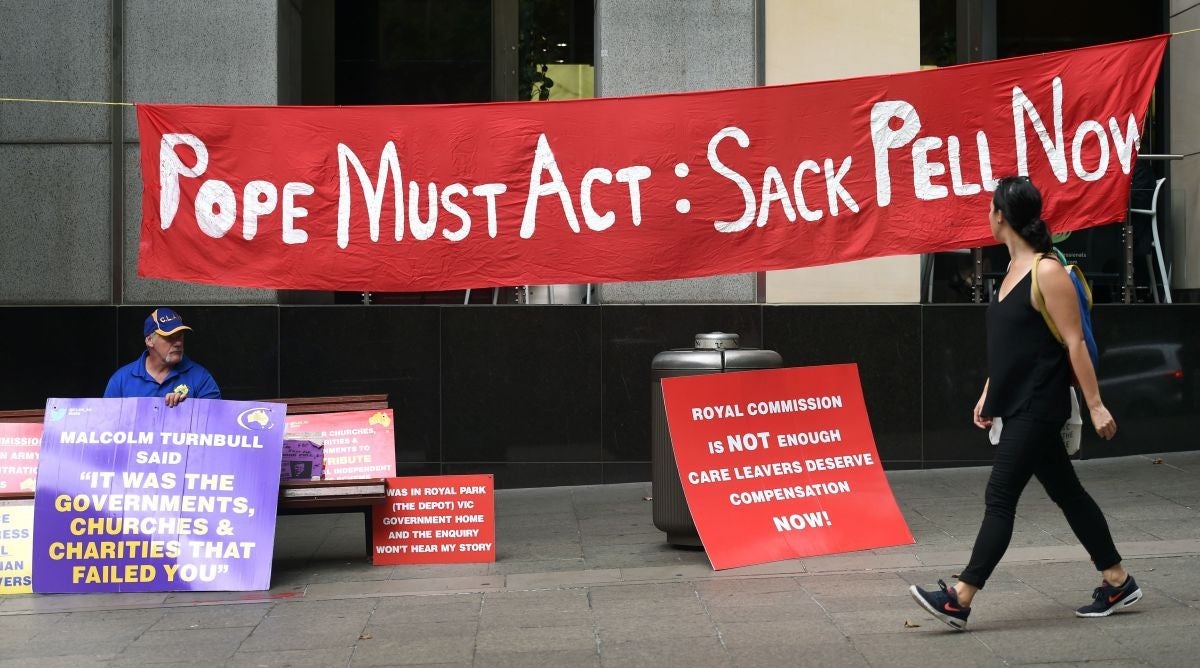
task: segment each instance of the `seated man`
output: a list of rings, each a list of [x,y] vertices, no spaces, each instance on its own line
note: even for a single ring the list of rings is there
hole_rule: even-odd
[[[146,349],[138,359],[118,369],[109,380],[103,396],[107,398],[138,397],[164,397],[168,406],[174,407],[190,396],[207,399],[221,399],[220,390],[208,370],[184,356],[184,332],[191,330],[176,312],[168,308],[158,308],[147,317],[144,327]]]

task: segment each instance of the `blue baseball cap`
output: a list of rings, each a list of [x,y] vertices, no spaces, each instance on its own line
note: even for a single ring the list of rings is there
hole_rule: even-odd
[[[166,336],[185,331],[191,331],[191,327],[185,326],[180,315],[170,308],[161,307],[154,310],[146,319],[144,325],[144,337],[156,332],[159,336]]]

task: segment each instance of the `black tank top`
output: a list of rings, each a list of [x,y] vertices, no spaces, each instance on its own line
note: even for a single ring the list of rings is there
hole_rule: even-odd
[[[1009,418],[1019,413],[1050,421],[1066,421],[1070,415],[1069,383],[1070,379],[1070,362],[1065,349],[1053,336],[1041,315],[1031,304],[1031,274],[1027,273],[1002,300],[994,300],[989,304],[986,315],[989,386],[983,409],[983,416]]]

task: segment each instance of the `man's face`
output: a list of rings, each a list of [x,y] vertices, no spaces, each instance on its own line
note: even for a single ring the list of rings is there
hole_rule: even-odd
[[[152,334],[147,338],[147,344],[151,351],[151,355],[160,359],[166,366],[173,366],[181,361],[184,351],[184,340],[185,332],[178,332],[167,336]]]

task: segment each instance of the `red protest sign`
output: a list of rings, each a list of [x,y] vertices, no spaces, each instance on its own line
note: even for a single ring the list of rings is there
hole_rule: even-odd
[[[667,378],[662,381],[668,423],[681,480],[691,514],[713,567],[717,570],[779,560],[914,543],[882,470],[868,419],[856,365],[846,364]]]
[[[372,553],[374,565],[495,562],[494,480],[492,475],[473,475],[419,476],[388,479],[386,507],[377,507],[374,516]]]
[[[291,416],[287,419],[287,438],[313,438],[322,445],[324,474],[325,480],[344,480],[392,477],[396,472],[394,422],[392,409]]]
[[[43,428],[42,423],[0,423],[0,492],[34,491],[36,486],[36,478],[39,459],[40,444]]]
[[[1124,219],[1139,138],[1168,36],[1135,41],[916,72],[779,86],[545,103],[320,107],[137,105],[143,194],[138,276],[247,287],[331,290],[423,291],[519,285],[655,280],[783,269],[994,244],[986,213],[995,177],[1028,174],[1046,195],[1043,215],[1056,234]]]

